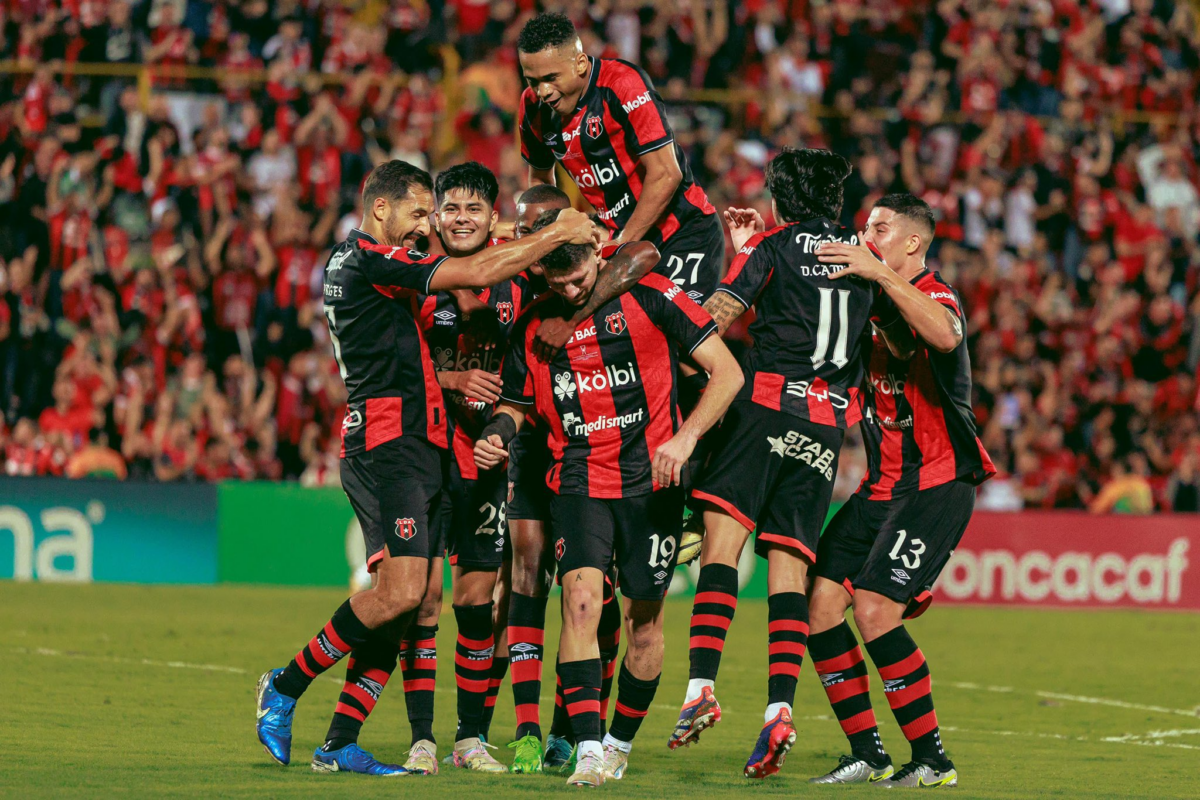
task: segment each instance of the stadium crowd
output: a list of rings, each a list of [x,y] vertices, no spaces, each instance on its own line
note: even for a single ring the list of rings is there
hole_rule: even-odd
[[[521,83],[513,44],[532,2],[261,0],[10,0],[0,5],[0,58],[20,67],[0,76],[0,441],[7,475],[106,475],[157,480],[298,479],[308,484],[336,482],[344,391],[328,340],[319,290],[325,254],[361,217],[358,192],[370,166],[393,157],[433,169],[473,158],[501,177],[501,218],[509,218],[526,176],[512,128]],[[874,200],[893,189],[917,192],[940,214],[930,265],[960,289],[968,311],[977,413],[985,445],[1003,474],[984,486],[980,507],[1197,511],[1200,500],[1197,366],[1200,361],[1199,22],[1189,4],[1147,0],[944,0],[596,2],[565,2],[590,54],[635,60],[654,78],[694,173],[717,207],[754,205],[769,216],[763,167],[785,145],[831,148],[853,161],[843,221],[861,227]],[[90,77],[61,70],[71,63],[151,64],[149,94],[129,75]],[[843,458],[839,497],[852,491],[866,464],[853,443]],[[443,80],[447,46],[462,60],[449,98]],[[184,79],[181,66],[217,67],[218,71]]]

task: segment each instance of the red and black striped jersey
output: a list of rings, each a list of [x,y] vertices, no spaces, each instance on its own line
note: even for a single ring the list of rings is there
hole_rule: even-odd
[[[476,369],[499,374],[506,340],[530,296],[529,285],[525,275],[521,275],[475,293],[494,310],[500,329],[500,339],[492,349],[477,347],[469,351],[463,332],[464,325],[461,313],[452,296],[444,292],[422,298],[421,322],[437,371],[462,371]],[[494,411],[491,403],[455,392],[445,391],[444,395],[450,432],[451,448],[462,477],[475,480],[479,474],[473,455],[474,444]]]
[[[546,318],[568,316],[574,311],[556,294],[543,296],[526,311],[513,331],[503,365],[502,399],[528,407],[545,425],[553,462],[546,481],[552,492],[608,499],[643,495],[661,488],[652,480],[652,455],[675,434],[681,422],[677,400],[676,369],[680,351],[688,354],[717,329],[710,316],[669,279],[652,272],[628,292],[612,300],[576,328],[567,345],[547,364],[534,358],[531,345],[540,323]]]
[[[549,106],[540,102],[532,88],[525,88],[518,109],[522,156],[535,169],[551,169],[558,160],[613,234],[623,230],[642,194],[646,169],[639,163],[642,155],[665,146],[672,146],[683,177],[663,216],[643,238],[659,246],[692,220],[716,213],[704,191],[694,183],[688,161],[675,142],[662,99],[643,70],[623,60],[590,58],[590,74],[587,86],[571,118],[563,119]]]
[[[907,492],[927,489],[958,480],[978,485],[997,472],[977,435],[976,421],[971,405],[971,368],[965,335],[955,350],[945,354],[929,348],[918,337],[916,353],[908,360],[894,358],[883,339],[876,334],[870,356],[865,418],[862,427],[869,468],[857,493],[871,500],[887,500]],[[956,315],[965,332],[966,317],[958,293],[936,273],[924,270],[912,280],[912,284]]]
[[[445,258],[403,248],[380,245],[369,235],[355,228],[346,241],[336,246],[324,268],[324,311],[339,369],[348,391],[347,409],[342,428],[342,456],[356,455],[403,435],[418,436],[443,449],[448,446],[445,408],[428,345],[419,324],[421,295],[428,294],[430,279]]]
[[[859,243],[855,232],[823,218],[785,224],[754,236],[739,250],[717,291],[727,292],[748,308],[755,307],[756,319],[748,328],[754,343],[742,360],[746,383],[738,397],[816,423],[846,429],[861,419],[860,387],[864,371],[862,353],[876,290],[867,282],[855,277],[830,279],[842,265],[821,263],[815,250],[826,241]]]

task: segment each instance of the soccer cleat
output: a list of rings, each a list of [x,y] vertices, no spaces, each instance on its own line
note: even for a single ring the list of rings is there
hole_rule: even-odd
[[[314,772],[330,773],[347,772],[371,775],[398,777],[408,775],[407,770],[401,766],[379,762],[369,752],[362,750],[357,744],[351,743],[337,750],[327,752],[320,748],[315,751],[311,765]]]
[[[508,768],[493,757],[486,751],[490,746],[477,737],[471,737],[455,743],[450,762],[455,767],[487,773],[500,773],[507,772]]]
[[[682,708],[676,725],[668,741],[668,747],[673,750],[688,745],[698,740],[700,734],[721,720],[721,710],[711,687],[702,688],[701,696]]]
[[[837,767],[829,773],[809,779],[809,784],[837,784],[876,783],[890,778],[895,772],[890,757],[884,766],[873,766],[866,760],[853,755],[842,755]]]
[[[789,711],[784,708],[769,722],[764,725],[753,751],[744,769],[744,774],[747,778],[762,779],[778,772],[783,764],[787,754],[795,743],[797,736]]]
[[[603,770],[606,779],[619,780],[622,778],[628,764],[629,757],[629,753],[620,749],[614,745],[604,745]]]
[[[258,738],[269,755],[278,763],[285,766],[289,764],[292,739],[292,723],[296,700],[280,693],[274,688],[274,680],[284,669],[278,668],[264,673],[259,679],[256,690],[256,727]]]
[[[574,771],[568,779],[567,786],[577,786],[595,788],[603,785],[605,781],[605,760],[602,754],[589,753],[579,757]]]
[[[566,772],[573,766],[574,746],[565,738],[550,733],[547,738],[543,764],[544,768],[556,769],[562,772]]]
[[[543,747],[539,738],[532,735],[527,735],[507,745],[516,751],[510,771],[515,774],[534,774],[543,772]]]
[[[438,771],[438,766],[435,743],[425,738],[414,743],[410,749],[408,757],[403,768],[411,775],[436,775]]]
[[[693,512],[684,520],[681,538],[678,550],[677,565],[682,566],[688,565],[701,555],[705,530],[702,513]]]
[[[885,788],[948,788],[957,786],[957,773],[952,763],[948,761],[943,765],[937,766],[915,761],[906,764],[890,778],[879,781],[878,785]]]

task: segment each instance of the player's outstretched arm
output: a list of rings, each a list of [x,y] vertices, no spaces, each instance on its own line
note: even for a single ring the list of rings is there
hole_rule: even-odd
[[[628,221],[616,241],[623,242],[639,241],[663,215],[682,180],[683,174],[676,159],[673,146],[668,145],[644,154],[640,158],[640,163],[645,169],[643,190]]]
[[[746,306],[729,292],[717,290],[703,303],[703,309],[711,316],[718,326],[719,334],[723,336],[733,322],[747,310]]]
[[[590,300],[568,320],[552,318],[544,320],[538,328],[533,341],[534,355],[541,360],[548,363],[566,343],[577,326],[597,312],[601,307],[616,297],[627,292],[651,271],[659,260],[659,253],[656,247],[648,242],[633,242],[619,247],[614,255],[606,261],[599,271]]]
[[[937,351],[947,353],[956,349],[963,337],[962,325],[958,317],[949,309],[902,278],[865,245],[855,245],[826,241],[817,251],[818,259],[824,263],[845,263],[847,267],[830,275],[831,280],[855,276],[877,283],[892,301],[902,317],[920,338]]]
[[[483,250],[469,257],[447,259],[436,269],[429,282],[430,291],[446,291],[465,288],[485,288],[513,277],[527,267],[563,244],[590,244],[599,247],[599,236],[587,214],[568,208],[561,211],[553,224],[534,234]]]
[[[474,459],[477,466],[485,470],[499,466],[508,456],[508,446],[523,424],[526,414],[522,407],[508,401],[501,401],[493,415],[492,419],[483,430],[474,447]]]
[[[662,487],[675,483],[682,485],[682,472],[698,441],[724,414],[744,384],[744,376],[737,361],[719,335],[709,335],[691,354],[692,359],[710,375],[709,382],[697,405],[671,440],[657,449],[652,464],[653,477]]]
[[[547,169],[540,169],[529,166],[527,186],[530,187],[540,184],[556,185],[556,180],[555,167],[553,166]]]

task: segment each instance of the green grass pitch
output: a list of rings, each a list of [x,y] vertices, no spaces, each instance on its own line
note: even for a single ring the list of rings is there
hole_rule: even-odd
[[[255,680],[264,669],[281,665],[324,623],[342,596],[336,591],[231,587],[199,588],[2,584],[0,591],[0,716],[6,731],[5,757],[0,761],[0,796],[190,795],[256,797],[527,797],[536,792],[569,792],[561,776],[470,775],[445,768],[437,777],[388,779],[311,773],[310,751],[320,743],[339,690],[340,667],[315,684],[297,709],[292,767],[271,764],[254,737],[252,705]],[[960,772],[959,797],[1196,797],[1200,758],[1196,660],[1200,616],[1119,612],[1102,613],[936,608],[910,628],[933,668],[935,698],[946,745]],[[742,602],[730,633],[718,687],[725,718],[700,744],[673,754],[665,746],[687,678],[687,602],[673,601],[667,611],[667,661],[658,697],[639,734],[627,777],[600,790],[621,797],[828,796],[876,791],[875,787],[809,787],[805,780],[832,767],[846,746],[809,664],[802,673],[795,711],[800,737],[781,775],[749,786],[740,773],[761,723],[766,681],[766,603]],[[409,740],[398,675],[365,727],[361,743],[382,759],[402,760]],[[442,624],[436,730],[444,754],[454,735],[453,620],[448,613]],[[900,763],[909,753],[872,672],[873,697],[885,744]],[[491,732],[501,760],[511,761],[512,699],[506,681]],[[543,721],[548,724],[552,695],[544,690]]]

